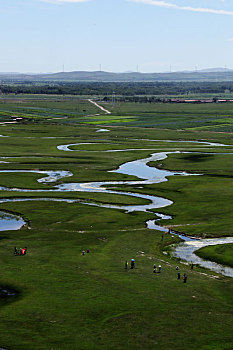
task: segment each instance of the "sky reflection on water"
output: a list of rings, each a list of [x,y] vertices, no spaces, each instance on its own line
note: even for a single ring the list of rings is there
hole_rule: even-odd
[[[178,171],[174,172],[160,169],[153,167],[149,167],[147,163],[165,159],[169,154],[182,153],[179,151],[161,152],[151,154],[148,158],[141,159],[123,164],[116,170],[109,171],[137,177],[139,180],[94,182],[80,183],[67,183],[56,185],[52,189],[46,190],[36,190],[1,187],[1,190],[23,192],[68,192],[72,191],[81,192],[98,192],[130,196],[145,199],[149,201],[146,205],[124,205],[110,204],[82,203],[84,204],[108,208],[122,209],[128,212],[137,211],[151,212],[152,209],[156,209],[167,206],[172,204],[172,201],[161,197],[150,195],[145,195],[138,193],[125,192],[116,190],[118,185],[126,185],[130,186],[137,185],[153,184],[167,181],[167,177],[172,176],[193,176],[202,174],[190,174]],[[180,236],[186,241],[178,245],[174,250],[173,255],[189,262],[193,262],[225,275],[233,277],[233,269],[224,267],[220,265],[204,260],[196,256],[193,252],[201,246],[213,245],[214,244],[233,243],[233,237],[202,240],[193,240],[192,238]],[[70,172],[61,170],[54,171],[26,170],[1,170],[0,172],[29,172],[34,173],[45,174],[48,176],[38,179],[38,182],[47,184],[55,182],[60,179],[74,175]],[[9,215],[4,217],[5,214],[0,217],[0,230],[12,229],[16,229],[26,223],[20,218]],[[151,229],[167,232],[167,229],[157,224],[157,220],[148,220],[147,227]],[[66,145],[61,145],[57,147],[60,151],[80,151],[70,149],[70,146],[96,143],[77,143]],[[228,146],[220,144],[205,142],[200,143],[210,146]],[[168,220],[172,217],[156,213],[156,215],[162,219]],[[30,199],[27,198],[19,200],[54,200],[52,199],[40,198]],[[72,200],[58,199],[53,199],[59,201],[76,202]],[[3,200],[0,202],[13,201],[18,201],[10,198],[9,200]],[[106,186],[116,187],[115,190],[106,188]],[[190,142],[199,143],[197,141],[180,141],[183,142]],[[108,150],[114,152],[124,150]],[[164,142],[174,142],[172,141],[164,140]],[[11,223],[11,228],[6,224]]]

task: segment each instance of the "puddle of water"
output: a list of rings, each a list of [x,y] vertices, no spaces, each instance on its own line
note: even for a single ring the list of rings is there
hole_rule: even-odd
[[[0,211],[0,231],[13,230],[19,230],[22,226],[26,224],[26,223],[21,217],[11,214]]]
[[[85,142],[83,143],[74,143],[70,144],[62,145],[57,146],[57,148],[58,150],[67,151],[77,152],[81,150],[73,150],[69,148],[73,146],[83,145],[87,145],[100,144],[98,143],[89,142]],[[93,152],[92,150],[91,152]]]
[[[99,129],[95,132],[109,132],[111,130],[105,129]]]

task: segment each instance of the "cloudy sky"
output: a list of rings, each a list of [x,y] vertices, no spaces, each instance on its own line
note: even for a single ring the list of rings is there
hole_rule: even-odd
[[[99,70],[119,72],[129,71],[154,72],[201,69],[211,67],[222,67],[233,68],[233,0],[106,0],[0,0],[0,19],[1,39],[0,72],[53,72],[64,71],[83,70]]]

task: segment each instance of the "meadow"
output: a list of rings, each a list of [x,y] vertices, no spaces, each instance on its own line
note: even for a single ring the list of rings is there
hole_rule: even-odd
[[[70,124],[105,125],[164,129],[175,130],[179,129],[200,132],[198,131],[233,132],[233,127],[232,118],[233,114],[232,109],[233,103],[208,103],[204,104],[182,103],[164,103],[160,102],[154,103],[120,102],[112,103],[111,101],[102,103],[105,108],[111,111],[111,115],[105,115],[95,106],[87,101],[86,96],[47,96],[43,95],[29,96],[11,95],[7,96],[3,96],[0,100],[0,116],[3,121],[9,121],[12,114],[28,119],[32,122],[66,124]],[[101,96],[96,101],[101,100]],[[94,100],[97,97],[93,96]]]
[[[195,253],[199,256],[207,260],[209,260],[217,262],[223,265],[229,266],[233,267],[233,260],[232,251],[233,245],[231,244],[225,244],[221,245],[220,245],[205,247],[200,249]]]
[[[54,186],[71,183],[84,183],[100,181],[132,181],[138,179],[134,176],[111,172],[123,163],[147,157],[152,153],[176,151],[189,152],[171,154],[164,160],[150,163],[151,167],[202,174],[198,176],[174,176],[164,183],[139,185],[125,184],[112,184],[107,187],[116,191],[156,195],[172,200],[173,204],[155,211],[173,216],[171,220],[160,220],[161,224],[187,234],[206,237],[233,236],[232,201],[232,136],[230,132],[215,132],[218,119],[220,129],[224,128],[226,115],[231,120],[231,108],[227,105],[198,106],[149,105],[129,104],[103,105],[112,111],[112,115],[103,115],[98,108],[86,101],[78,99],[69,101],[61,97],[60,101],[32,101],[26,100],[0,103],[0,111],[9,114],[0,118],[2,122],[8,121],[11,114],[22,114],[28,119],[21,123],[0,125],[0,153],[0,199],[9,201],[0,203],[0,210],[20,215],[29,224],[18,231],[0,231],[0,261],[1,267],[0,287],[15,291],[15,295],[7,297],[0,296],[0,347],[10,350],[110,349],[207,350],[229,350],[233,348],[232,332],[233,328],[233,278],[225,277],[195,265],[193,270],[187,265],[167,254],[167,247],[181,240],[175,235],[165,235],[161,240],[161,232],[147,228],[146,221],[157,217],[153,212],[128,211],[98,206],[102,204],[134,205],[147,203],[145,199],[111,193],[76,191],[54,191]],[[67,170],[73,175],[45,185],[36,181],[45,175],[27,172],[27,170]],[[13,251],[15,247],[28,247],[27,256],[14,256]],[[188,274],[187,284],[177,279],[177,265],[181,274]],[[135,258],[135,269],[125,269],[125,261]],[[58,145],[74,144],[69,152],[58,150]],[[215,142],[226,146],[192,143],[188,141]],[[162,266],[162,273],[153,273],[153,264]],[[229,244],[226,248],[228,256],[233,250]],[[96,132],[104,126],[109,132]],[[10,170],[26,170],[17,174]],[[91,251],[82,256],[82,251],[87,249]],[[23,192],[19,190],[27,188],[31,192]],[[105,152],[118,149],[122,152]],[[159,108],[158,113],[152,108]]]

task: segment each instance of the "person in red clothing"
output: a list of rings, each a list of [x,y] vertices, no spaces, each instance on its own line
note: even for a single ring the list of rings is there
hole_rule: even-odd
[[[25,248],[21,249],[21,255],[26,255],[27,249],[27,247],[23,247]]]

